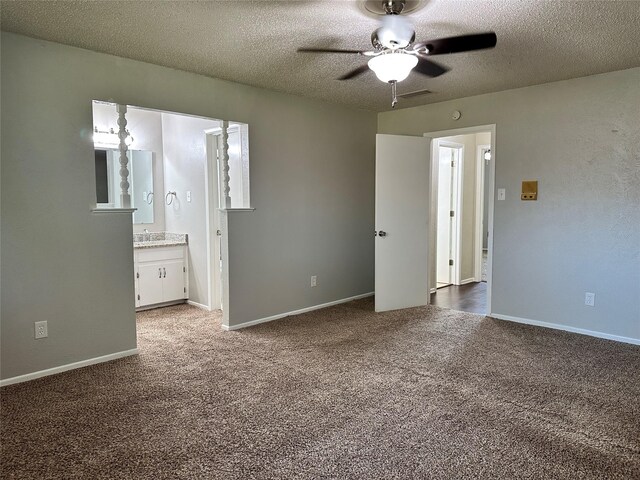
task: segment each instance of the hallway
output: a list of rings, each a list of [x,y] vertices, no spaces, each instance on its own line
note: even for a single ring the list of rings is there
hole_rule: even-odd
[[[431,304],[435,306],[466,312],[482,314],[487,314],[486,310],[487,300],[487,282],[478,282],[459,286],[453,285],[438,289],[436,293],[431,294]]]

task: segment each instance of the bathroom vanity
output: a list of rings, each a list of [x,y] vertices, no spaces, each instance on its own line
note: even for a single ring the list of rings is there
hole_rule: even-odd
[[[134,272],[136,308],[141,309],[151,308],[185,302],[189,295],[188,278],[188,238],[186,234],[178,234],[166,232],[155,232],[134,235]]]

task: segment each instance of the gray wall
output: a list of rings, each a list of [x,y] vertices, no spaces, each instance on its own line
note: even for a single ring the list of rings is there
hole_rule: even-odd
[[[374,291],[374,236],[375,115],[342,110],[338,119],[332,106],[319,104],[303,116],[296,100],[280,109],[272,121],[276,129],[257,128],[249,121],[251,180],[251,202],[256,212],[228,212],[229,238],[230,325]],[[317,287],[310,288],[311,275],[317,275]],[[268,151],[268,161],[261,159]]]
[[[255,211],[229,214],[230,324],[238,323],[372,291],[373,287],[374,163],[375,114],[222,81],[175,70],[5,33],[1,45],[2,186],[1,191],[2,296],[1,301],[1,378],[8,378],[135,347],[131,215],[89,213],[95,198],[91,99],[95,99],[249,123],[251,160],[251,198]],[[33,340],[33,321],[49,320],[49,339]],[[309,275],[318,274],[318,288],[309,288]]]
[[[640,168],[640,68],[490,94],[378,114],[378,132],[388,134],[421,135],[428,132],[496,123],[496,188],[507,188],[506,200],[495,204],[492,313],[547,322],[640,340]],[[519,198],[521,180],[539,180],[539,201],[522,202]],[[596,292],[596,307],[584,306],[584,292]],[[450,118],[453,110],[462,111],[462,119],[456,122]]]

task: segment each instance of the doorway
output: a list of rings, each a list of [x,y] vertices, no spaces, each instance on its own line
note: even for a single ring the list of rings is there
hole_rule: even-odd
[[[379,312],[425,305],[432,303],[440,305],[446,301],[445,291],[459,290],[468,299],[467,290],[471,288],[481,289],[482,309],[476,313],[491,313],[492,256],[493,244],[493,209],[495,162],[495,124],[453,130],[425,133],[422,137],[387,134],[376,134],[375,244],[375,311]],[[437,290],[437,269],[438,169],[440,161],[440,141],[461,144],[458,181],[460,186],[457,197],[459,217],[459,240],[454,249],[459,260],[460,273],[456,273],[455,262],[449,280],[453,285]],[[481,243],[475,240],[477,233],[474,229],[477,204],[476,187],[477,144],[490,145],[492,160],[486,167],[488,178],[488,232],[486,282],[476,281],[475,262]],[[450,304],[441,306],[466,310],[464,306]],[[451,243],[445,250],[451,251]],[[472,190],[466,192],[468,185]]]
[[[431,166],[432,170],[431,197],[432,202],[430,227],[431,249],[430,254],[431,261],[430,302],[437,306],[475,313],[486,314],[490,312],[491,237],[493,201],[493,180],[494,170],[491,155],[494,138],[493,127],[476,127],[424,135],[431,138]]]

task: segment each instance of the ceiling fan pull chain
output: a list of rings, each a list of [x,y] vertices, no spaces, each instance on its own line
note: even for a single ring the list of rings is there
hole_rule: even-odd
[[[398,101],[397,98],[397,81],[392,81],[388,83],[391,83],[392,89],[392,103],[391,105],[394,109]]]

